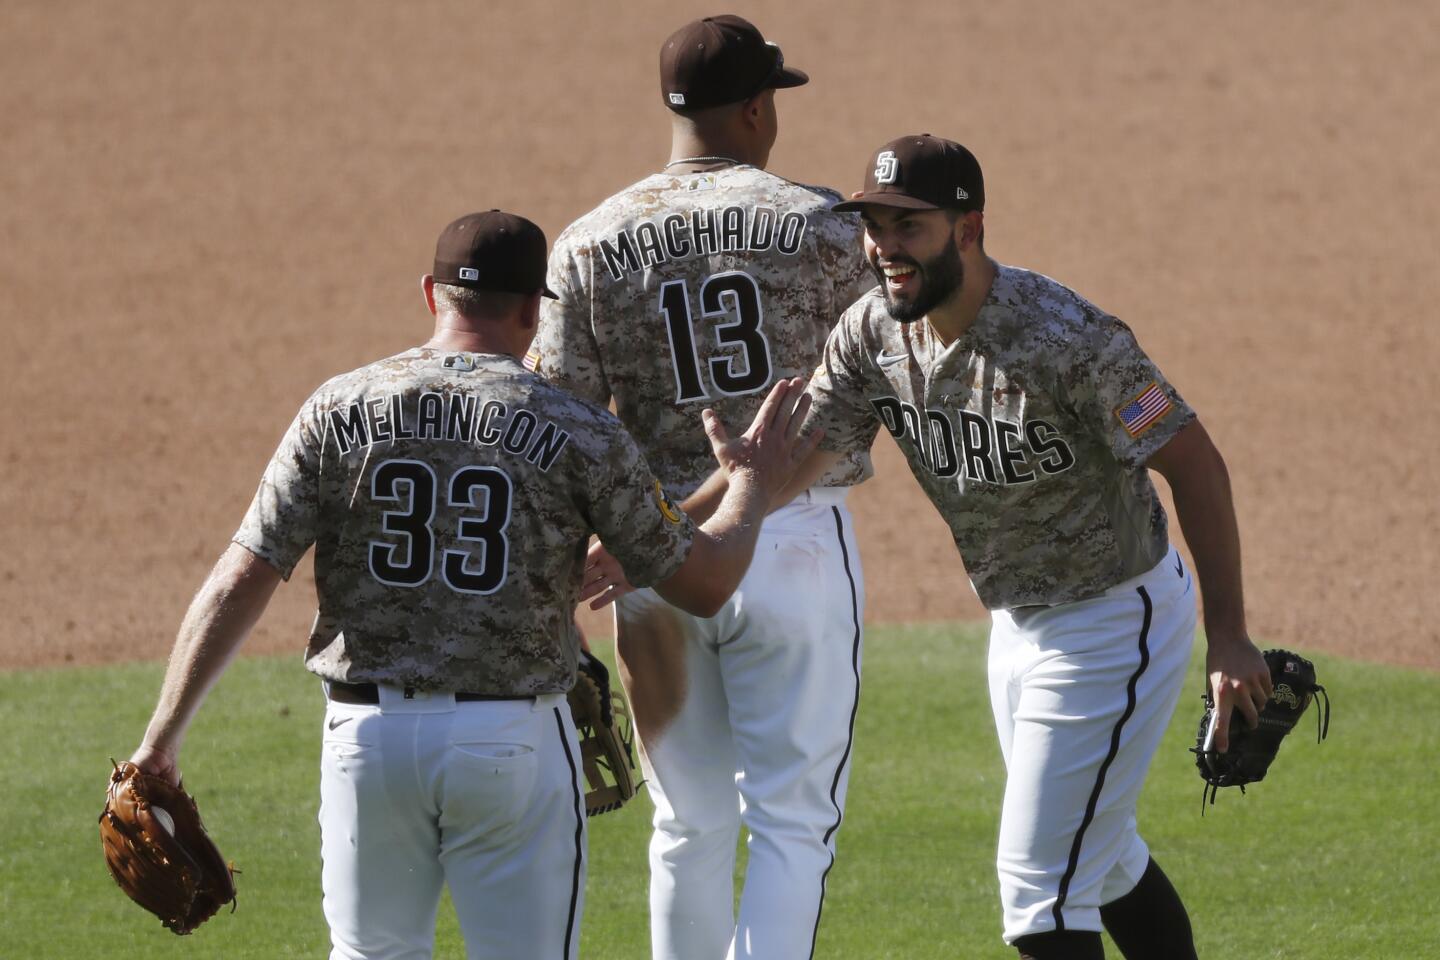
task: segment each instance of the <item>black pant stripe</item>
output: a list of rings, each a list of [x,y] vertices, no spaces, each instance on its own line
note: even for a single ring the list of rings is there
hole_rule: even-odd
[[[1112,731],[1110,747],[1098,770],[1095,783],[1089,798],[1084,816],[1073,841],[1066,870],[1061,879],[1052,912],[1057,932],[1065,930],[1062,908],[1067,898],[1069,886],[1077,869],[1084,836],[1094,816],[1108,770],[1119,751],[1123,727],[1133,713],[1137,702],[1136,692],[1139,680],[1149,664],[1148,637],[1153,609],[1151,599],[1143,586],[1136,588],[1143,605],[1143,619],[1138,641],[1140,662],[1127,685],[1127,705]]]
[[[837,796],[841,777],[849,761],[852,750],[860,689],[860,668],[859,664],[862,630],[858,608],[858,593],[847,548],[843,518],[838,507],[832,507],[843,564],[850,590],[852,621],[854,628],[852,646],[852,672],[855,680],[854,693],[850,714],[846,745],[832,780],[830,798],[836,814],[835,820],[824,835],[823,842],[828,845],[841,824],[843,815]],[[830,856],[830,861],[821,877],[821,890],[809,956],[813,959],[828,875],[834,864],[835,855],[832,849]]]
[[[561,742],[570,770],[576,819],[575,842],[575,863],[572,878],[572,888],[565,940],[563,960],[569,960],[573,953],[572,948],[576,928],[578,899],[580,890],[581,871],[583,860],[584,801],[579,788],[579,774],[564,726],[560,708],[556,706],[554,713]]]

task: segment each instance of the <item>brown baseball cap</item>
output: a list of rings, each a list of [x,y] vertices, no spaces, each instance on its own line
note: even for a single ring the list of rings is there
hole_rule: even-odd
[[[522,217],[493,209],[460,217],[445,227],[437,242],[433,275],[437,282],[479,290],[528,294],[539,292],[550,298],[558,298],[546,285],[547,243],[544,233],[536,224]]]
[[[904,136],[891,141],[877,150],[867,171],[863,192],[849,200],[835,205],[834,210],[857,211],[869,204],[922,210],[955,209],[966,211],[983,210],[985,202],[983,176],[978,161],[970,151],[959,143],[926,134]]]
[[[783,55],[778,45],[766,41],[760,31],[748,21],[736,15],[720,15],[693,21],[680,28],[665,41],[660,53],[661,96],[672,111],[681,112],[708,108],[746,100],[767,89],[795,87],[807,83],[809,78],[805,72],[785,66]]]

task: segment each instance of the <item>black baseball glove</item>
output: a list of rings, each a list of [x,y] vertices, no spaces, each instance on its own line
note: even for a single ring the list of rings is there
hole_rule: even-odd
[[[1212,695],[1207,691],[1204,697],[1206,708],[1199,724],[1194,752],[1198,769],[1206,784],[1205,793],[1212,805],[1220,787],[1240,786],[1243,794],[1245,785],[1263,780],[1283,740],[1295,726],[1317,693],[1324,699],[1323,715],[1317,711],[1317,743],[1328,735],[1329,703],[1324,687],[1317,683],[1313,663],[1293,653],[1282,649],[1272,649],[1263,653],[1271,674],[1274,693],[1259,714],[1257,728],[1251,729],[1238,709],[1233,710],[1229,730],[1229,748],[1222,752],[1212,748],[1217,718]]]

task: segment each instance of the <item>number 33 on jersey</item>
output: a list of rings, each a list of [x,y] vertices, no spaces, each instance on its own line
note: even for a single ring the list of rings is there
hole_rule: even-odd
[[[548,384],[509,356],[454,354],[421,347],[336,378],[320,388],[304,405],[273,458],[235,540],[288,575],[313,541],[321,601],[306,662],[325,661],[331,676],[355,671],[397,686],[517,692],[565,689],[573,660],[567,644],[585,544],[593,530],[610,545],[634,582],[664,579],[683,561],[693,530],[689,519],[670,508],[635,443],[608,412]]]

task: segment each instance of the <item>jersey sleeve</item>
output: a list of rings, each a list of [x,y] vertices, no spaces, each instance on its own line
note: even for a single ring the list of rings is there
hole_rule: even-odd
[[[865,396],[864,354],[858,344],[858,307],[854,307],[843,316],[828,338],[821,363],[812,376],[808,389],[812,402],[812,409],[806,425],[807,432],[818,427],[826,430],[819,447],[828,451],[846,453],[868,450],[873,442],[880,423]]]
[[[847,308],[875,285],[872,272],[863,249],[863,229],[857,214],[839,213],[826,209],[811,233],[814,242],[813,261],[806,281],[822,285],[825,295],[823,321],[828,332]],[[830,203],[838,202],[838,194],[825,188],[811,187]]]
[[[1119,461],[1133,468],[1139,468],[1197,416],[1139,345],[1131,329],[1117,318],[1102,314],[1097,331],[1082,361],[1074,366],[1064,387],[1082,422],[1103,440]]]
[[[265,471],[247,513],[232,540],[275,567],[287,581],[295,566],[317,537],[320,508],[320,467],[323,439],[316,399],[312,397],[294,419]]]
[[[838,318],[845,309],[858,300],[876,285],[875,277],[864,251],[863,231],[858,214],[833,214],[844,219],[850,227],[841,234],[842,241],[837,251],[835,285],[837,297],[834,315]]]
[[[620,562],[628,579],[634,586],[645,587],[667,579],[680,568],[693,546],[695,527],[688,515],[674,505],[649,467],[634,439],[616,421],[605,454],[594,463],[588,486],[590,524],[607,550]]]
[[[558,240],[550,257],[547,284],[559,299],[542,298],[540,319],[535,340],[526,358],[526,366],[558,386],[593,403],[603,406],[609,402],[611,393],[592,324],[593,279],[590,275],[591,259],[567,233]]]

